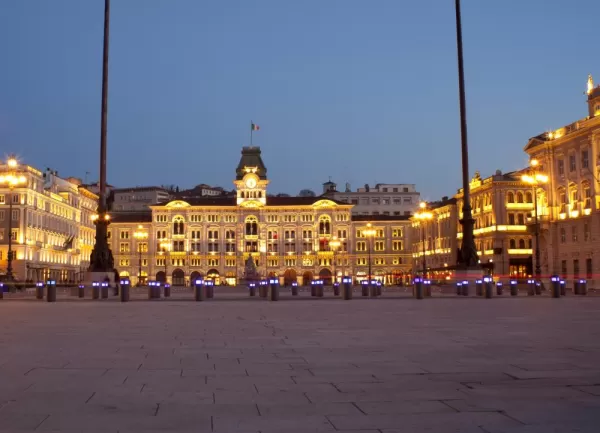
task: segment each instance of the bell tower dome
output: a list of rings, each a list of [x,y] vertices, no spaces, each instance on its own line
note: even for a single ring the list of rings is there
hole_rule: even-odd
[[[234,182],[237,192],[237,204],[246,207],[258,207],[266,205],[267,186],[269,182],[267,178],[267,170],[262,160],[260,147],[254,146],[243,147],[241,153],[241,158],[236,170],[236,178]]]

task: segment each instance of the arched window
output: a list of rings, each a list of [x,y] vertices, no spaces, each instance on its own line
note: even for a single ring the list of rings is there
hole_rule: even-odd
[[[245,221],[245,232],[246,236],[256,236],[258,233],[258,221],[256,217],[252,216],[248,216]]]
[[[533,240],[531,239],[530,238],[528,242],[529,246],[529,249],[532,249],[533,247]]]
[[[176,235],[183,235],[184,233],[185,227],[183,217],[179,216],[178,216],[173,219],[173,234]]]
[[[511,249],[515,249],[516,247],[516,243],[515,239],[510,239],[509,242],[509,248]]]
[[[330,235],[331,233],[331,223],[329,217],[325,216],[321,216],[319,219],[319,235]]]
[[[525,199],[526,203],[533,203],[533,197],[531,192],[527,192],[525,196]]]
[[[523,196],[522,192],[518,191],[520,192],[517,192],[517,197],[516,195],[517,201],[517,203],[523,203],[524,199],[523,201]]]
[[[507,195],[507,202],[510,203],[514,203],[514,193],[512,192],[508,192]]]
[[[525,241],[524,239],[520,239],[519,242],[519,249],[525,249]]]

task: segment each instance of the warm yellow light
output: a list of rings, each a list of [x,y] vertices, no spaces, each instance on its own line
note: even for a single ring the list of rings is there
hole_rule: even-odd
[[[13,168],[17,167],[18,163],[16,159],[14,158],[9,158],[7,161],[7,165],[12,168]]]
[[[98,219],[98,215],[94,214],[95,215],[91,215],[91,217],[90,217],[92,221],[96,221]]]
[[[541,183],[547,183],[549,179],[547,175],[540,174],[536,174],[535,177],[536,182]]]
[[[535,167],[539,165],[539,161],[537,159],[533,158],[532,160],[531,158],[530,165],[533,167]]]
[[[424,209],[426,206],[426,202],[420,202],[419,206],[420,206],[421,209]]]
[[[588,75],[587,86],[587,93],[589,96],[592,92],[594,87],[593,79],[591,74]]]
[[[521,180],[527,183],[533,184],[535,182],[532,176],[526,175],[522,175]]]
[[[106,214],[104,215],[104,219],[108,221],[109,219],[110,221],[110,215]]]

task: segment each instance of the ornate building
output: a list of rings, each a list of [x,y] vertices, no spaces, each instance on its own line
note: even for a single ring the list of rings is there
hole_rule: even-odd
[[[76,179],[61,179],[55,171],[48,170],[44,173],[28,165],[19,165],[14,158],[0,163],[0,269],[4,272],[8,264],[8,236],[12,236],[13,268],[15,278],[19,281],[36,281],[52,278],[59,282],[78,282],[89,265],[89,258],[94,242],[95,230],[91,217],[95,213],[98,203],[98,196],[81,186]],[[21,181],[9,188],[5,181],[10,178],[17,178]]]
[[[588,116],[558,129],[544,133],[530,139],[524,150],[532,160],[538,161],[538,170],[548,176],[548,182],[536,191],[542,202],[540,244],[542,259],[542,273],[546,278],[552,274],[558,274],[567,279],[570,287],[575,279],[587,278],[589,286],[597,288],[600,286],[600,260],[597,255],[600,250],[600,158],[600,86],[595,87],[590,75],[587,84],[587,93]]]
[[[315,277],[331,282],[336,275],[338,282],[342,275],[352,275],[359,280],[368,277],[370,268],[373,277],[392,284],[410,274],[411,256],[408,247],[408,216],[351,216],[352,205],[323,197],[273,197],[266,194],[269,182],[259,147],[243,147],[234,182],[237,191],[234,197],[200,197],[184,200],[176,200],[151,206],[151,213],[113,213],[109,234],[116,267],[122,276],[131,276],[133,282],[137,284],[138,277],[169,281],[176,285],[187,285],[198,276],[213,278],[220,284],[236,284],[244,275],[245,265],[251,257],[260,276],[278,276],[284,285],[295,281],[306,285]],[[368,225],[373,235],[365,238],[363,231]]]

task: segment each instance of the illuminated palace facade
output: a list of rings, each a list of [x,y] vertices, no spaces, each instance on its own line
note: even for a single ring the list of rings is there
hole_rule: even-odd
[[[200,197],[192,199],[178,200],[151,206],[149,212],[113,212],[109,232],[109,242],[115,258],[115,265],[121,276],[129,276],[134,284],[147,279],[166,280],[174,285],[188,285],[198,276],[213,278],[220,284],[236,284],[243,278],[250,257],[259,276],[278,276],[282,284],[296,283],[307,285],[312,279],[321,278],[330,283],[335,279],[339,282],[342,275],[352,275],[357,281],[368,277],[370,260],[372,277],[391,285],[410,278],[411,254],[408,239],[410,222],[407,216],[351,216],[352,205],[321,197],[273,197],[267,195],[268,178],[259,147],[244,147],[235,177],[236,196]],[[363,230],[368,227],[370,236],[364,236]]]

